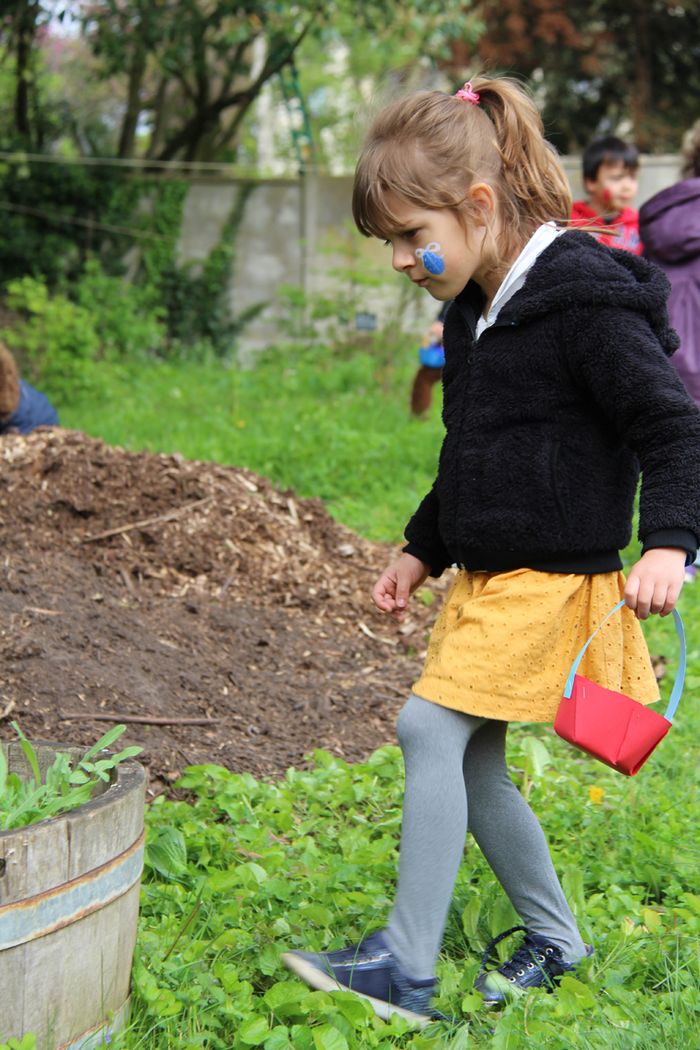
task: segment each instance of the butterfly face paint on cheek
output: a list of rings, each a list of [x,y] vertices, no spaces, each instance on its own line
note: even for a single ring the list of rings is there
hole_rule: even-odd
[[[445,265],[440,244],[437,242],[430,242],[426,247],[417,249],[415,253],[417,258],[420,259],[425,269],[431,274],[437,276],[444,273]]]

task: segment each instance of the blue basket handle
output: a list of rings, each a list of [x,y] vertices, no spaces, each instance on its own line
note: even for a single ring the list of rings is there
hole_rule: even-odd
[[[672,722],[676,712],[683,690],[686,668],[686,638],[682,618],[675,608],[672,612],[680,645],[680,652],[679,665],[667,708],[664,715],[667,721]],[[573,663],[565,684],[563,696],[568,699],[571,695],[574,683],[574,679],[581,661],[588,647],[593,639],[610,617],[625,605],[624,600],[616,604],[613,608],[604,618],[596,629],[590,636],[578,654]]]

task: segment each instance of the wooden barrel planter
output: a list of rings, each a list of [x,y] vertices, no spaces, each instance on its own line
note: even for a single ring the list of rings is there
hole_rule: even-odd
[[[137,928],[140,882],[143,861],[145,772],[134,760],[122,763],[97,797],[72,812],[20,829],[0,832],[0,1040],[35,1033],[38,1050],[88,1050],[101,1044],[128,1021],[130,975]],[[58,750],[79,758],[84,751],[57,745],[34,745],[43,776]],[[19,743],[1,743],[10,769],[22,776],[30,773]]]

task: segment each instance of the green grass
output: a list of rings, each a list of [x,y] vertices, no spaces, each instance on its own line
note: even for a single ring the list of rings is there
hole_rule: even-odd
[[[586,938],[595,942],[595,957],[577,977],[567,977],[554,995],[535,994],[500,1011],[487,1011],[471,988],[486,941],[514,921],[514,914],[478,849],[469,842],[459,876],[439,967],[442,1010],[457,1019],[457,1025],[435,1024],[419,1035],[398,1021],[386,1026],[350,995],[310,992],[281,967],[278,956],[286,948],[334,949],[384,923],[392,901],[401,813],[402,771],[398,748],[382,747],[368,762],[352,766],[321,751],[312,772],[291,771],[271,784],[212,765],[189,768],[178,785],[192,793],[193,804],[158,799],[148,808],[149,840],[134,984],[135,1011],[131,1030],[114,1045],[131,1048],[201,1047],[327,1050],[472,1048],[566,1050],[649,1050],[698,1046],[700,907],[695,819],[698,811],[698,785],[693,760],[700,716],[690,697],[700,684],[700,647],[691,643],[689,689],[676,726],[637,778],[630,780],[582,756],[541,726],[519,726],[510,733],[509,758],[512,775],[541,817],[563,883]],[[676,658],[672,624],[654,620],[649,633],[652,650]],[[700,609],[700,588],[685,595],[686,618],[693,623]]]
[[[500,1011],[486,1011],[471,990],[481,951],[488,938],[512,923],[513,913],[476,846],[468,844],[448,922],[440,968],[442,1010],[458,1019],[456,1027],[440,1023],[417,1035],[399,1021],[385,1026],[351,995],[310,992],[280,967],[279,953],[288,947],[335,948],[384,923],[392,901],[400,823],[402,772],[397,748],[380,748],[367,763],[351,766],[320,752],[315,769],[268,783],[212,765],[188,769],[179,785],[191,792],[191,803],[158,799],[148,807],[149,841],[134,978],[132,1027],[109,1044],[118,1050],[261,1047],[265,1050],[526,1050],[677,1050],[698,1047],[700,907],[697,840],[698,788],[696,748],[700,714],[694,699],[700,684],[700,582],[683,593],[681,605],[689,632],[689,678],[676,725],[638,777],[629,780],[578,754],[544,726],[518,726],[510,733],[509,758],[513,775],[541,818],[559,871],[585,937],[595,942],[596,955],[578,978],[567,977],[553,995],[535,994]],[[440,436],[437,406],[425,424],[408,419],[407,402],[416,351],[409,345],[403,353],[336,357],[299,351],[270,357],[253,372],[235,372],[218,365],[146,366],[116,379],[108,374],[100,397],[61,406],[64,422],[128,447],[178,451],[187,456],[248,466],[303,494],[323,497],[335,515],[367,536],[397,540],[404,520],[432,479]],[[671,621],[653,618],[645,626],[652,653],[665,653],[675,667],[676,643]]]
[[[407,339],[403,345],[344,355],[293,347],[267,355],[254,370],[245,371],[214,361],[173,365],[153,362],[121,369],[105,368],[101,389],[85,392],[59,405],[62,423],[134,450],[178,451],[186,457],[244,466],[268,477],[279,487],[294,487],[300,495],[324,498],[332,515],[370,538],[399,542],[405,521],[432,483],[442,434],[438,395],[426,420],[412,420],[408,408],[410,388],[417,361],[416,348]]]

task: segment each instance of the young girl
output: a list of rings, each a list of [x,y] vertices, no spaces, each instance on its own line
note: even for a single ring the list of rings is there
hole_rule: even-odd
[[[549,986],[594,950],[584,943],[560,885],[539,823],[508,775],[504,753],[508,721],[553,721],[570,664],[588,636],[624,594],[627,606],[612,618],[587,650],[580,672],[602,685],[653,703],[659,695],[638,619],[673,610],[700,538],[700,415],[668,359],[678,344],[666,314],[667,279],[640,257],[603,247],[589,233],[557,227],[570,213],[570,189],[533,104],[518,84],[506,79],[481,78],[452,96],[436,92],[415,94],[388,107],[373,123],[355,174],[353,210],[360,232],[387,240],[395,269],[442,301],[455,298],[445,320],[444,437],[436,480],[406,527],[407,546],[376,582],[372,597],[380,609],[400,619],[415,588],[456,562],[459,571],[431,636],[425,666],[397,723],[407,774],[396,902],[384,928],[344,950],[324,953],[289,952],[284,962],[314,988],[347,987],[367,997],[382,1017],[397,1012],[420,1022],[432,1017],[436,962],[467,830],[473,835],[521,919],[524,936],[508,962],[478,976],[476,987],[494,1005],[537,985]],[[641,466],[640,534],[643,554],[624,582],[619,551],[630,539],[634,494]]]

